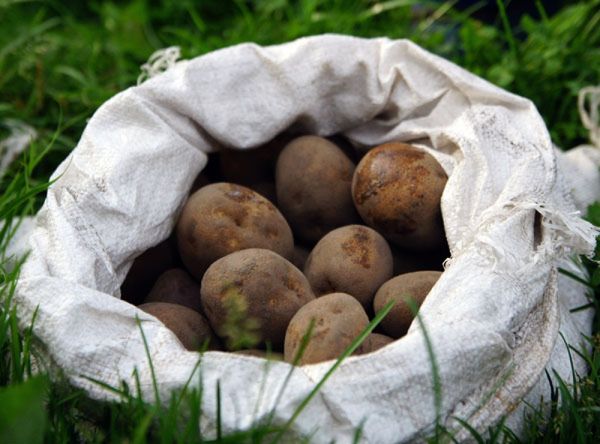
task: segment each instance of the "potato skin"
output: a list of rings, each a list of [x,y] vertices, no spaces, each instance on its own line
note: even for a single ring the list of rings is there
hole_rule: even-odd
[[[208,341],[208,350],[220,350],[221,348],[218,340],[212,331],[206,319],[199,313],[187,307],[181,305],[162,302],[152,302],[140,305],[139,308],[159,319],[162,323],[174,333],[186,349],[192,351],[199,350],[203,345],[205,341]]]
[[[222,328],[227,318],[227,299],[236,295],[244,300],[247,307],[247,318],[259,321],[259,333],[263,343],[269,341],[275,351],[282,348],[286,329],[292,317],[302,306],[314,299],[314,295],[306,278],[293,264],[272,251],[254,248],[236,252],[222,258],[212,264],[205,274],[201,284],[201,298],[203,310],[217,334],[223,337],[224,333]]]
[[[191,277],[184,269],[173,268],[160,275],[144,302],[146,303],[155,302],[164,302],[182,305],[201,313],[200,292],[200,285],[195,281]]]
[[[355,166],[339,147],[324,138],[313,136],[304,136],[294,140],[285,147],[278,159],[276,167],[276,188],[278,205],[298,237],[306,242],[313,244],[328,232],[338,227],[358,222],[359,218],[352,201],[351,190],[352,177]]]
[[[394,339],[388,336],[382,334],[376,333],[371,333],[365,340],[357,349],[354,353],[354,355],[368,354],[377,350],[395,341]]]
[[[351,294],[365,307],[370,307],[375,293],[382,284],[393,276],[393,257],[389,246],[383,237],[371,228],[360,225],[349,225],[332,231],[322,238],[314,248],[305,263],[304,272],[317,296],[334,292],[339,292]]]
[[[358,165],[353,178],[352,189],[353,200],[360,215],[365,222],[379,232],[387,239],[398,246],[413,249],[433,249],[442,247],[445,239],[440,207],[440,201],[447,179],[445,172],[436,160],[426,152],[404,143],[393,142],[379,146],[368,152]]]
[[[291,230],[283,216],[271,202],[249,188],[229,183],[218,183],[205,186],[191,195],[184,207],[176,227],[179,250],[187,270],[199,281],[211,263],[233,252],[248,248],[263,248],[272,250],[285,257],[291,257],[294,243]]]
[[[395,304],[391,309],[387,316],[381,321],[381,327],[391,337],[397,339],[405,335],[414,317],[410,308],[406,302],[408,295],[419,308],[422,303],[441,275],[442,273],[438,271],[420,271],[400,275],[384,283],[377,292],[374,299],[373,305],[375,313],[381,310],[390,300],[394,300]]]
[[[314,321],[314,327],[311,338],[298,362],[300,365],[316,363],[338,358],[342,353],[368,325],[369,319],[362,306],[357,300],[348,294],[340,293],[333,293],[318,298],[302,307],[294,316],[290,322],[286,332],[284,350],[284,357],[286,362],[292,363],[301,345],[303,336],[307,333],[312,319]]]

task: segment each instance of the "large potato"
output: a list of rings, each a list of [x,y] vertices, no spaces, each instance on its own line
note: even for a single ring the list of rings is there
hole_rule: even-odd
[[[270,342],[274,350],[280,349],[283,344],[286,329],[290,320],[303,305],[314,299],[314,295],[307,280],[302,273],[287,260],[271,251],[263,249],[246,249],[226,256],[213,263],[205,274],[201,284],[201,298],[203,310],[217,334],[231,341],[230,323],[236,316],[254,320],[257,324],[256,332],[261,342]],[[235,313],[234,310],[243,310],[245,313]]]
[[[442,273],[438,271],[420,271],[400,275],[386,282],[376,293],[373,304],[376,313],[382,309],[390,301],[394,299],[395,303],[386,317],[382,320],[380,325],[385,332],[393,338],[397,339],[404,335],[407,331],[414,317],[407,300],[412,299],[418,308],[421,305]]]
[[[368,152],[358,165],[353,178],[352,193],[355,205],[363,220],[382,234],[385,238],[401,247],[423,250],[443,247],[445,239],[440,207],[440,201],[447,179],[445,172],[436,160],[426,152],[406,144],[394,142],[379,146]]]
[[[201,313],[200,292],[200,285],[191,278],[188,273],[181,269],[175,268],[167,271],[161,275],[159,277],[145,300],[146,303],[155,302],[164,302],[177,304],[185,306]]]
[[[232,252],[248,248],[263,248],[271,250],[285,257],[291,257],[294,244],[291,230],[286,221],[274,205],[262,196],[248,188],[230,183],[218,183],[205,186],[192,194],[183,209],[176,228],[180,254],[187,269],[199,281],[208,267],[216,260]]]
[[[303,136],[289,143],[279,156],[276,167],[276,183],[277,199],[279,207],[290,223],[296,235],[303,240],[310,243],[316,242],[329,231],[341,226],[356,223],[359,219],[352,201],[351,184],[355,165],[335,144],[323,138],[315,136]]]
[[[393,260],[391,250],[384,238],[371,228],[360,225],[350,225],[332,231],[320,240],[314,248],[305,263],[304,272],[317,296],[334,292],[339,292],[351,294],[365,307],[370,307],[375,293],[382,284],[393,276]]]
[[[157,302],[141,304],[139,308],[159,319],[162,323],[174,333],[186,349],[193,351],[198,350],[207,342],[209,350],[219,350],[220,346],[219,342],[212,331],[206,319],[199,313],[187,307],[176,304]]]
[[[306,347],[298,362],[302,365],[337,359],[368,325],[369,319],[362,306],[357,300],[348,294],[340,293],[333,293],[318,298],[302,307],[291,320],[285,336],[284,357],[286,361],[292,363],[299,351],[304,337],[307,333],[312,322],[314,322],[314,329]]]

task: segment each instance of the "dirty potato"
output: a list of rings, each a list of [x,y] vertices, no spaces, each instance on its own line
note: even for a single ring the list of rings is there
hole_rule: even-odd
[[[263,248],[271,250],[285,257],[291,257],[294,243],[291,230],[286,221],[274,205],[262,196],[248,188],[230,183],[218,183],[205,186],[194,193],[188,200],[183,209],[176,228],[179,251],[187,270],[199,281],[208,267],[216,260],[233,252],[248,248]]]
[[[407,300],[411,299],[416,304],[417,308],[421,305],[442,273],[438,271],[420,271],[418,272],[408,273],[397,276],[383,284],[376,294],[374,299],[373,306],[376,313],[382,309],[390,301],[394,299],[395,303],[388,314],[381,322],[382,329],[391,337],[397,339],[404,335],[407,331],[414,317]]]
[[[314,243],[331,230],[341,226],[356,223],[359,219],[352,201],[351,184],[355,165],[335,144],[323,138],[315,136],[304,136],[294,140],[285,147],[278,159],[276,167],[276,188],[278,205],[299,238],[309,243]]]
[[[236,252],[222,258],[212,264],[205,274],[201,284],[201,298],[203,310],[218,335],[231,341],[231,321],[236,317],[256,321],[256,332],[261,343],[270,343],[275,351],[282,347],[286,329],[290,320],[303,305],[314,299],[314,295],[307,280],[299,270],[284,258],[269,250],[252,248]]]
[[[298,364],[302,365],[337,359],[368,325],[369,319],[362,306],[357,300],[348,294],[340,293],[332,293],[316,299],[302,307],[294,316],[290,322],[285,336],[284,357],[286,362],[293,363],[301,347],[303,338],[308,333],[311,323],[313,323],[313,329],[303,354],[299,359]]]
[[[304,272],[317,296],[334,292],[339,292],[351,294],[365,307],[370,307],[375,293],[382,284],[393,276],[393,260],[390,248],[385,240],[379,233],[368,227],[360,225],[350,225],[332,231],[320,240],[314,248],[305,263]]]
[[[368,152],[358,165],[353,178],[352,193],[357,210],[364,221],[379,232],[387,239],[398,246],[413,249],[433,249],[442,247],[445,239],[440,207],[440,201],[447,179],[445,172],[437,161],[430,155],[424,151],[403,143],[394,142],[379,146]]]

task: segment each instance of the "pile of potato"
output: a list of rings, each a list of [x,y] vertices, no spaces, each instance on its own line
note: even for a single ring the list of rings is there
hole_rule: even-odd
[[[440,199],[448,176],[434,158],[422,150],[403,143],[390,142],[361,153],[343,139],[308,136],[293,138],[283,134],[261,148],[245,151],[226,149],[210,156],[209,163],[196,180],[171,237],[137,258],[120,290],[123,298],[158,318],[174,332],[186,349],[224,350],[306,364],[336,359],[366,327],[372,317],[392,299],[396,303],[377,330],[364,341],[356,353],[369,353],[404,335],[413,319],[407,298],[420,305],[440,276],[442,262],[448,255],[440,209]],[[298,353],[310,325],[312,335],[298,361]]]

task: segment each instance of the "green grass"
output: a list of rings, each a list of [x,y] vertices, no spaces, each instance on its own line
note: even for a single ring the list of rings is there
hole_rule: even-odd
[[[148,438],[160,442],[199,442],[202,438],[196,426],[185,421],[185,417],[199,417],[202,391],[191,389],[173,395],[164,408],[142,402],[135,388],[119,387],[123,403],[91,406],[83,394],[42,375],[31,378],[31,331],[18,331],[14,310],[10,304],[20,266],[9,269],[5,250],[20,216],[35,213],[41,204],[49,175],[74,147],[88,119],[101,104],[116,93],[136,83],[142,65],[154,50],[178,44],[187,59],[219,48],[246,41],[268,44],[284,42],[303,36],[331,32],[370,37],[408,38],[506,89],[533,100],[558,145],[568,148],[587,141],[587,134],[580,123],[576,105],[577,93],[584,86],[600,83],[600,0],[571,2],[553,17],[541,10],[540,19],[525,17],[513,27],[506,18],[512,7],[498,0],[499,10],[496,22],[488,26],[453,8],[453,2],[439,3],[404,0],[371,1],[351,0],[262,0],[153,2],[146,0],[73,2],[0,0],[0,140],[9,134],[3,119],[16,119],[34,127],[40,137],[0,181],[0,218],[9,221],[0,231],[0,442],[145,442]],[[483,437],[472,431],[477,442],[594,442],[600,434],[600,320],[596,315],[590,351],[583,354],[590,368],[589,375],[575,379],[573,395],[567,388],[573,381],[562,381],[554,390],[552,413],[549,419],[532,409],[526,438],[521,441],[500,423]],[[221,442],[270,442],[284,430],[263,424],[251,430],[221,437]],[[596,259],[584,261],[590,272],[590,303],[599,309],[600,282]],[[453,441],[450,433],[439,427],[430,442]],[[600,226],[600,205],[590,208],[589,219]]]

